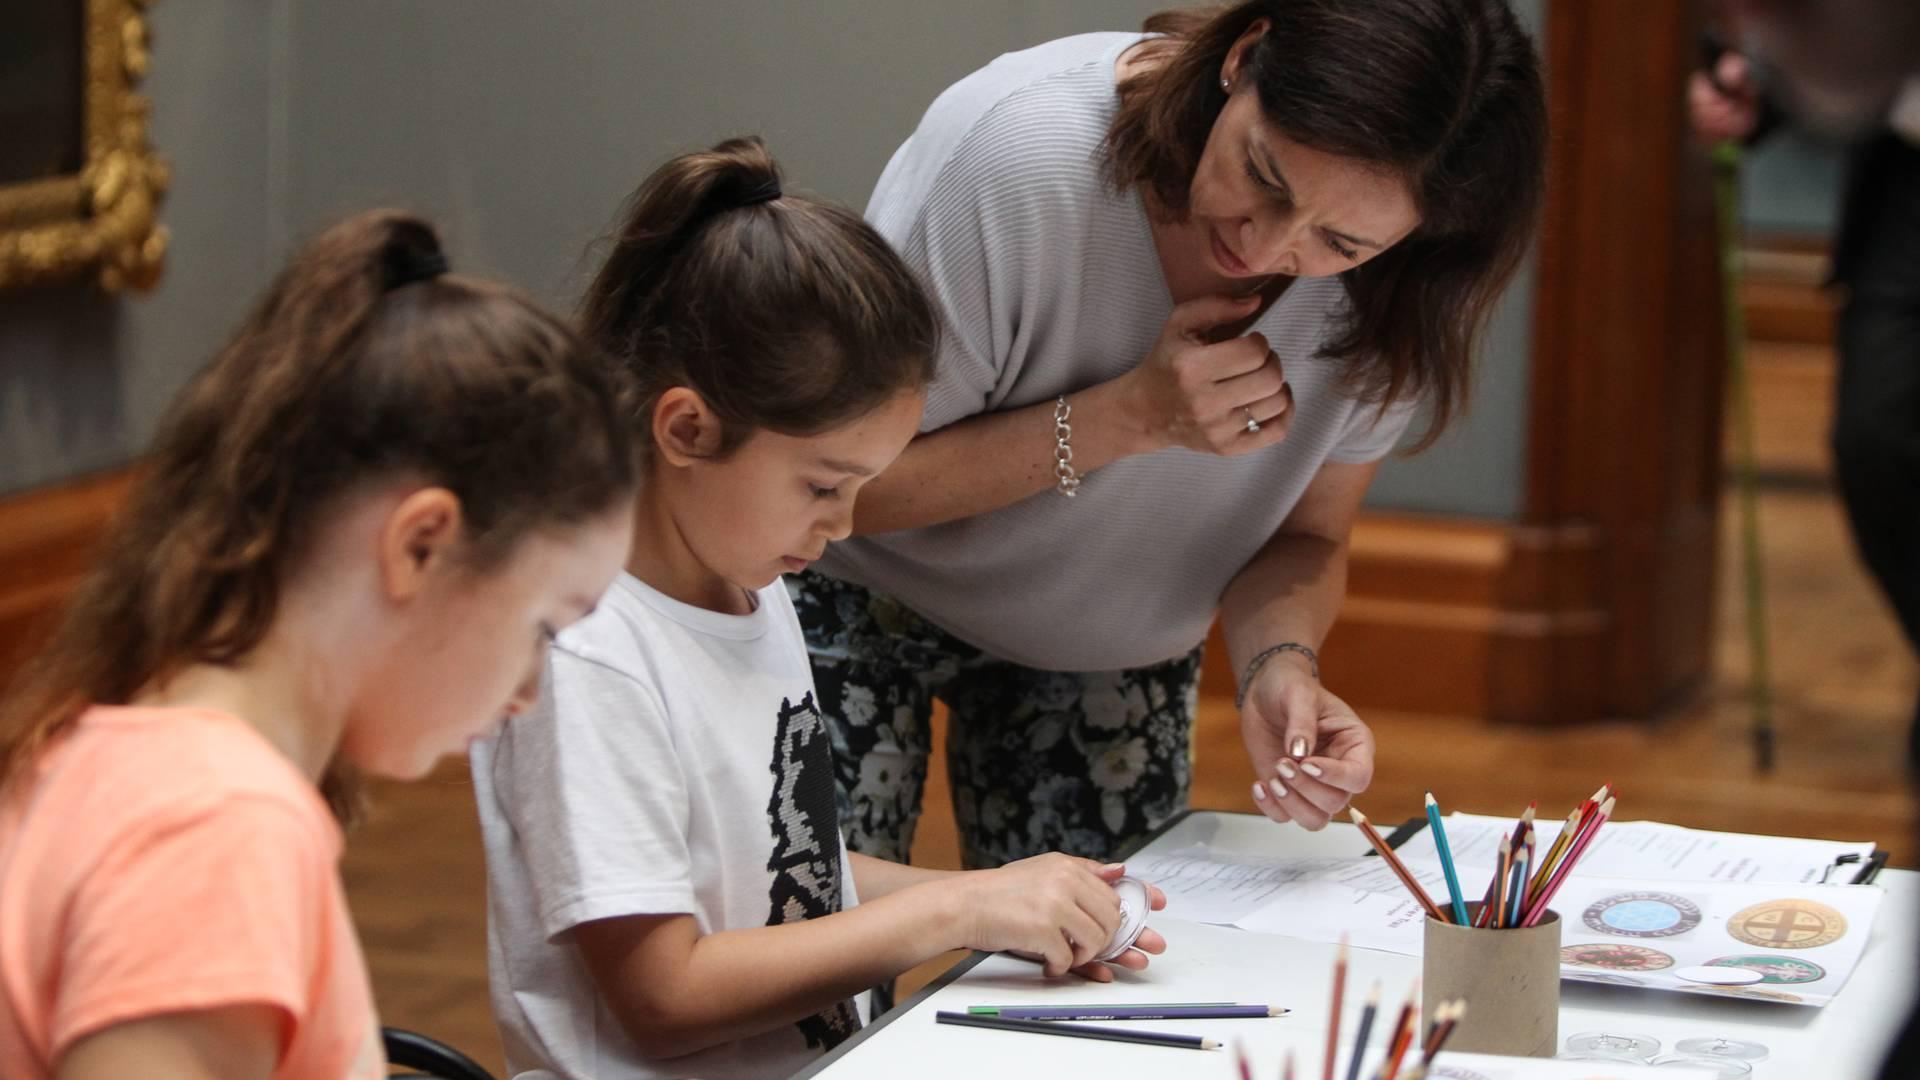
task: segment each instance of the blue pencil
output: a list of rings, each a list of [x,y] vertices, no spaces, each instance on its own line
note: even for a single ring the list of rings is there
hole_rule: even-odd
[[[1361,1016],[1345,1080],[1358,1080],[1363,1058],[1366,1052],[1371,1031],[1377,1012],[1381,991],[1380,983],[1376,980],[1371,989]]]
[[[1429,790],[1425,797],[1425,807],[1434,841],[1444,871],[1456,924],[1464,926],[1470,923],[1462,896],[1453,860],[1435,798]]]
[[[1511,888],[1511,904],[1506,925],[1518,927],[1524,912],[1524,894],[1528,879],[1528,858],[1523,852],[1514,864],[1514,874]]]

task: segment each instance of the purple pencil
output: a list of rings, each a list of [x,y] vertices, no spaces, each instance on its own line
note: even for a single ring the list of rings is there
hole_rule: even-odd
[[[1264,1005],[1150,1006],[998,1007],[993,1014],[1012,1019],[1056,1021],[1089,1021],[1266,1018],[1285,1015],[1290,1011],[1286,1008]]]

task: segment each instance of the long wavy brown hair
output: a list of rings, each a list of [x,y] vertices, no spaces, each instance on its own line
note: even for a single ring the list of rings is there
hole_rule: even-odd
[[[1148,64],[1121,85],[1121,103],[1108,135],[1107,173],[1114,186],[1144,189],[1159,214],[1184,220],[1190,183],[1226,94],[1220,87],[1221,71],[1233,44],[1259,19],[1270,25],[1244,56],[1239,78],[1253,81],[1265,121],[1292,140],[1323,152],[1389,169],[1406,180],[1423,221],[1395,247],[1340,275],[1349,301],[1343,324],[1320,355],[1343,363],[1349,386],[1384,405],[1410,393],[1426,397],[1433,415],[1421,447],[1435,439],[1467,396],[1475,344],[1529,243],[1543,194],[1546,115],[1540,66],[1534,47],[1505,0],[1251,0],[1228,7],[1163,11],[1146,20]]]
[[[139,478],[56,633],[0,707],[0,785],[8,781],[91,704],[120,704],[193,663],[237,664],[264,638],[275,620],[283,585],[305,555],[305,542],[344,492],[386,477],[408,475],[451,490],[462,502],[465,566],[476,573],[495,565],[534,529],[580,522],[613,507],[633,489],[637,472],[625,417],[627,385],[618,369],[582,343],[565,323],[512,288],[433,270],[443,257],[432,226],[404,213],[377,210],[320,232],[289,264],[226,346],[177,397],[139,468]],[[337,762],[322,785],[342,811],[349,773]]]

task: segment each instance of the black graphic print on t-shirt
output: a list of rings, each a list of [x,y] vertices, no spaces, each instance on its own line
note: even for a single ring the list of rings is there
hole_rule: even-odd
[[[779,714],[771,769],[775,781],[767,812],[775,841],[767,867],[773,874],[769,926],[834,914],[842,909],[841,847],[829,737],[810,691],[797,706],[783,699]],[[808,1046],[831,1050],[860,1028],[859,1017],[852,1000],[844,1000],[796,1023]]]

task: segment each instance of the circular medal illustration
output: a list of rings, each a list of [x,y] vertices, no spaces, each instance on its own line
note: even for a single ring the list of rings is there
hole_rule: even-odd
[[[1642,946],[1608,943],[1592,943],[1567,946],[1561,949],[1561,964],[1609,969],[1619,971],[1653,971],[1672,967],[1674,958],[1663,952]]]
[[[1696,928],[1702,921],[1700,909],[1694,902],[1680,895],[1662,892],[1632,892],[1611,895],[1594,902],[1582,915],[1586,926],[1600,933],[1633,938],[1653,938],[1677,936]]]
[[[1800,958],[1762,954],[1728,956],[1708,961],[1709,966],[1744,969],[1760,972],[1762,984],[1791,985],[1818,981],[1827,975],[1821,966]]]
[[[1848,925],[1839,911],[1810,900],[1787,899],[1757,904],[1741,910],[1729,919],[1726,930],[1732,937],[1746,944],[1773,949],[1807,949],[1829,944],[1844,936]]]

